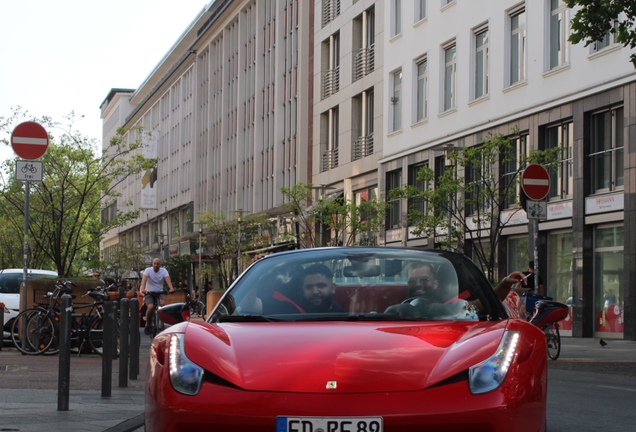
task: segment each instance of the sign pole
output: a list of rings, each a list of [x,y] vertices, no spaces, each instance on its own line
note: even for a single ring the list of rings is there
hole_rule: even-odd
[[[30,188],[30,181],[25,181],[25,205],[24,228],[24,244],[23,251],[24,257],[23,280],[23,295],[20,296],[21,307],[19,308],[23,311],[27,309],[27,291],[28,269],[28,241],[29,219],[29,210]],[[21,339],[22,349],[26,352],[27,348],[26,336],[27,334],[27,319],[23,317],[21,325],[22,326]]]

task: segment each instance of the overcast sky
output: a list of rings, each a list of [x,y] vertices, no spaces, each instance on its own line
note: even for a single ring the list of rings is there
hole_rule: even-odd
[[[9,116],[13,108],[20,106],[36,117],[45,115],[61,122],[70,111],[85,118],[75,125],[78,130],[90,138],[101,139],[101,123],[99,107],[112,88],[137,88],[147,77],[188,26],[211,0],[0,0],[0,50],[3,58],[0,62],[0,118]],[[0,159],[14,156],[11,146],[0,146]]]

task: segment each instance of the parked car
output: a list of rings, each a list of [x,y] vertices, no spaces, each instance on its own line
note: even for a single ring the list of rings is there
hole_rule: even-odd
[[[20,287],[23,281],[24,269],[5,269],[0,271],[0,302],[5,303],[3,337],[10,338],[11,327],[15,318],[18,314],[20,309]],[[27,269],[27,279],[42,278],[56,278],[59,274],[55,271],[44,270],[38,269]]]
[[[465,256],[449,252],[385,247],[343,247],[307,249],[272,254],[255,262],[226,291],[205,322],[181,322],[156,335],[151,347],[146,380],[145,418],[147,431],[242,430],[277,432],[358,431],[380,432],[426,430],[544,431],[546,423],[547,363],[545,336],[541,330],[522,319],[510,318],[483,273]]]

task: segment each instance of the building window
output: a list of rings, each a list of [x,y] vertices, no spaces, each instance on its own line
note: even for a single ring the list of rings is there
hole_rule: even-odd
[[[323,138],[321,141],[322,157],[321,172],[323,172],[338,166],[338,151],[339,129],[339,108],[336,107],[331,109],[327,112],[321,115],[321,135]]]
[[[399,228],[401,227],[400,218],[400,199],[397,199],[388,201],[388,209],[386,213],[386,229],[389,230]],[[386,173],[386,187],[387,197],[391,190],[401,188],[401,178],[402,170],[398,169]]]
[[[526,32],[526,22],[525,9],[514,11],[510,18],[511,33],[510,36],[510,66],[509,85],[525,80],[525,69],[526,65],[525,58]]]
[[[481,28],[475,35],[475,85],[474,98],[477,99],[488,94],[488,28]]]
[[[572,288],[572,262],[573,240],[572,232],[551,233],[548,237],[548,267],[547,272],[539,270],[542,275],[548,274],[547,280],[546,295],[553,297],[557,301],[571,304]],[[528,250],[526,245],[526,251]]]
[[[417,17],[417,21],[419,21],[425,19],[426,17],[427,10],[426,9],[426,4],[427,0],[419,0],[415,2],[416,7],[415,16]]]
[[[624,174],[623,107],[619,107],[593,114],[591,118],[591,137],[590,154],[592,174],[592,192],[596,193],[615,190],[624,186]]]
[[[623,319],[624,313],[623,306],[625,302],[624,263],[624,226],[615,226],[613,227],[599,227],[595,230],[594,247],[594,315],[596,324],[595,331],[602,332],[623,333],[624,329]]]
[[[507,152],[502,155],[501,171],[502,175],[502,183],[501,181],[502,190],[508,192],[508,196],[504,197],[503,203],[504,208],[510,208],[514,206],[521,194],[521,187],[517,179],[521,171],[525,158],[528,154],[527,143],[527,135],[522,135],[510,139],[510,145]]]
[[[559,125],[547,127],[545,133],[545,145],[546,149],[556,148],[561,146],[563,149],[560,155],[561,162],[556,163],[552,166],[548,166],[548,170],[550,177],[550,184],[549,199],[564,199],[572,195],[573,185],[573,167],[572,163],[573,141],[573,122],[568,122]]]
[[[616,43],[616,34],[609,29],[605,35],[604,35],[603,39],[599,41],[595,41],[590,44],[590,52],[593,53],[598,52],[602,50],[607,47]],[[614,21],[612,24],[613,29],[617,31],[618,22]]]
[[[354,63],[353,80],[356,81],[369,74],[374,71],[375,37],[375,12],[374,8],[370,8],[362,13],[353,23],[353,28],[354,36],[353,41],[355,54]]]
[[[552,69],[565,64],[569,61],[567,50],[567,13],[567,5],[561,0],[550,0],[550,4],[551,6],[549,43],[550,69]]]
[[[418,179],[418,174],[421,169],[428,166],[428,162],[418,164],[409,166],[408,171],[408,184],[420,191],[426,191],[426,181]],[[426,207],[424,199],[409,199],[408,203],[409,215],[409,225],[412,225],[410,218],[417,219],[417,214],[424,215],[426,211]]]
[[[340,54],[339,33],[335,33],[327,40],[323,44],[323,54],[322,58],[323,70],[323,88],[322,99],[324,99],[339,91]]]
[[[357,160],[367,156],[373,154],[374,110],[374,92],[372,87],[370,89],[353,98],[352,101],[352,120],[353,122],[352,127],[353,135],[355,138],[352,151],[352,160]]]
[[[340,0],[323,0],[323,6],[322,15],[323,13],[322,25],[323,27],[337,17],[340,13]]]
[[[373,217],[370,213],[367,203],[377,200],[377,187],[373,187],[354,192],[354,201],[359,210],[360,224],[361,227],[365,225],[369,226],[368,223],[369,219]],[[377,245],[377,237],[375,233],[370,230],[365,231],[361,230],[357,231],[355,235],[355,244],[360,245]]]
[[[397,131],[401,129],[401,95],[402,73],[401,69],[392,75],[392,79],[393,89],[392,96],[390,99],[391,104],[392,120],[392,124],[391,131]]]
[[[402,33],[402,25],[401,14],[402,4],[401,0],[393,0],[392,4],[393,22],[393,36],[398,35]]]
[[[490,173],[491,167],[486,165],[484,161],[475,161],[467,166],[465,180],[466,184],[465,191],[465,216],[482,214],[488,209],[488,200],[486,199],[484,179],[490,178]]]
[[[455,85],[456,87],[456,46],[454,42],[453,44],[444,48],[445,67],[443,88],[444,88],[443,110],[446,111],[455,108],[456,100]]]
[[[417,70],[416,101],[416,121],[420,121],[429,117],[427,111],[428,103],[428,97],[427,90],[428,80],[427,59],[424,58],[417,61],[416,66]]]

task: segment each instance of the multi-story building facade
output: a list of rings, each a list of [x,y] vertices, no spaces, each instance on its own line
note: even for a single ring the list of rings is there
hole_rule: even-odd
[[[463,148],[481,144],[489,132],[510,137],[520,153],[562,145],[565,149],[562,163],[552,174],[546,219],[538,224],[538,269],[547,286],[547,294],[560,301],[572,303],[572,317],[563,325],[564,333],[577,336],[636,337],[636,310],[635,237],[630,227],[636,216],[633,197],[636,183],[632,173],[634,169],[636,74],[629,60],[629,50],[614,42],[612,35],[590,46],[572,45],[567,41],[572,11],[560,0],[519,1],[501,0],[491,2],[424,0],[411,2],[392,0],[385,3],[384,26],[387,34],[384,51],[385,136],[380,171],[380,195],[405,184],[417,186],[414,174],[421,164],[440,171],[446,147]],[[499,271],[524,270],[533,255],[528,237],[529,225],[524,211],[511,218],[503,232],[505,240],[499,252]],[[432,239],[412,237],[406,222],[406,202],[399,202],[387,221],[386,243],[432,247]],[[506,175],[506,167],[502,166],[499,174]]]
[[[131,199],[134,208],[145,208],[143,218],[103,239],[104,252],[124,238],[141,241],[150,250],[159,251],[162,239],[171,253],[191,253],[192,223],[199,211],[224,211],[231,216],[243,212],[282,215],[280,187],[305,182],[314,184],[316,200],[332,193],[354,202],[376,198],[384,200],[390,190],[409,184],[417,186],[415,173],[424,164],[437,171],[443,169],[445,149],[480,145],[489,132],[510,136],[519,153],[562,145],[566,149],[559,167],[552,174],[547,217],[537,225],[538,268],[551,297],[572,304],[572,313],[562,330],[571,335],[636,338],[636,234],[629,228],[636,217],[633,146],[636,127],[636,74],[629,60],[630,51],[611,39],[586,47],[567,42],[572,11],[560,0],[474,2],[469,0],[330,0],[314,1],[268,0],[215,1],[205,8],[138,90],[113,90],[102,104],[105,143],[117,127],[141,125],[155,137],[158,161],[155,197],[143,195],[143,175],[123,186],[121,204]],[[503,232],[505,242],[498,252],[500,273],[525,269],[532,256],[529,222],[523,210],[510,219]],[[413,236],[407,222],[407,201],[392,202],[384,232],[376,233],[379,244],[434,248],[434,239]],[[500,175],[514,168],[501,166]]]
[[[311,53],[308,48],[313,10],[310,2],[294,0],[216,0],[206,6],[139,88],[133,91],[113,89],[101,106],[104,125],[103,142],[107,144],[119,126],[129,129],[127,139],[146,141],[145,154],[158,160],[156,168],[121,185],[121,198],[101,213],[106,219],[116,211],[142,210],[142,218],[107,234],[99,246],[106,260],[118,243],[138,244],[151,255],[192,254],[199,227],[193,226],[201,212],[224,213],[230,220],[246,214],[266,213],[278,219],[282,215],[282,225],[291,225],[291,218],[286,219],[281,188],[312,180],[308,154],[311,145]]]

